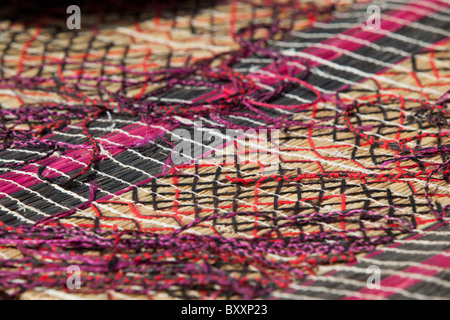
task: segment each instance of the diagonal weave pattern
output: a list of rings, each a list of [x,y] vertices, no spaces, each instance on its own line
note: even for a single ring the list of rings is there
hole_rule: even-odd
[[[350,262],[416,230],[448,220],[448,98],[450,60],[449,1],[377,1],[382,10],[382,29],[368,29],[364,23],[367,1],[344,4],[331,1],[233,1],[184,2],[175,6],[152,2],[142,11],[142,5],[116,4],[120,16],[108,13],[108,9],[85,5],[82,31],[66,31],[55,8],[53,24],[49,18],[28,22],[26,13],[8,12],[1,22],[1,91],[2,139],[0,187],[0,287],[5,298],[81,293],[94,298],[129,296],[155,298],[253,298],[274,296],[297,298],[280,290],[321,270],[318,266]],[[215,150],[233,156],[235,161],[219,163],[192,160],[177,166],[170,161],[179,128],[194,134],[198,132],[223,132],[227,129],[279,129],[279,145],[272,145],[270,152],[280,160],[276,173],[262,175],[266,162],[247,161],[243,155],[251,152],[251,144],[235,152],[233,144]],[[66,289],[67,266],[80,265],[83,285],[79,292]],[[200,154],[209,152],[210,147],[190,141]]]

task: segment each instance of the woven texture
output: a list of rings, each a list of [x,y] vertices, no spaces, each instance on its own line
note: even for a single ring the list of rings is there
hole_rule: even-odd
[[[445,0],[400,1],[261,1],[229,0],[225,1],[200,1],[82,4],[82,30],[66,30],[66,7],[39,8],[31,4],[5,6],[0,15],[0,140],[0,294],[5,299],[95,298],[99,299],[146,298],[219,299],[244,298],[407,299],[450,298],[448,222],[450,199],[449,176],[450,2]],[[257,138],[245,144],[213,145],[195,140],[197,133],[224,136],[227,130],[276,130],[279,141],[268,139],[267,158],[248,160]],[[378,265],[383,273],[380,289],[366,288],[367,266]],[[380,30],[366,27],[367,8],[374,3],[382,10]],[[67,289],[67,267],[75,265],[81,269],[81,289]],[[180,165],[172,159],[178,141],[190,142],[193,151]],[[196,157],[212,151],[232,156],[219,163]],[[270,158],[278,160],[276,169],[267,174]],[[180,132],[189,132],[191,140],[180,136]]]

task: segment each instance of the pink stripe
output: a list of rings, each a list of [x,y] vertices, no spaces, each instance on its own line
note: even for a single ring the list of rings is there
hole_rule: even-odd
[[[25,173],[26,172],[37,175],[38,166],[34,165],[28,165],[16,171],[0,175],[0,179],[5,179],[0,181],[0,192],[10,194],[43,182],[36,177],[31,176]],[[137,137],[131,137],[124,133],[109,133],[101,137],[111,142],[117,143],[121,145],[130,145],[142,139],[154,140],[161,132],[153,128],[138,124],[131,124],[121,129],[126,131],[130,134]],[[63,158],[55,156],[45,160],[37,162],[37,164],[46,166],[57,170],[61,172],[66,173],[77,169],[81,169],[85,165]],[[63,155],[83,163],[88,163],[90,156],[90,150],[86,149],[75,149],[65,152]],[[124,150],[124,148],[110,144],[106,141],[102,141],[103,146],[109,146],[108,151],[112,156],[116,155]],[[44,176],[51,178],[59,177],[61,175],[49,169],[44,171]],[[159,124],[163,127],[170,129],[167,125]],[[5,195],[0,195],[1,199]]]
[[[386,298],[397,293],[393,290],[390,290],[385,287],[394,287],[400,289],[406,289],[417,283],[421,283],[421,279],[414,279],[410,278],[406,275],[404,276],[398,275],[394,275],[386,278],[382,279],[380,285],[381,289],[373,289],[365,288],[357,292],[363,294],[367,294],[379,296],[381,298]],[[421,264],[430,266],[434,266],[444,268],[450,268],[450,257],[440,254],[421,262]],[[413,273],[418,275],[431,276],[435,275],[440,271],[436,270],[432,270],[423,268],[419,266],[413,266],[405,269],[401,272]],[[349,296],[344,298],[344,300],[358,300],[362,298],[353,296]],[[450,249],[443,252],[449,253]]]
[[[431,258],[421,263],[424,264],[448,268],[450,267],[448,257],[444,257],[445,260],[440,259],[441,255],[436,256]],[[438,223],[434,225],[427,229],[427,231],[431,231],[438,230],[446,224],[443,223]],[[384,252],[380,250],[378,250],[368,254],[363,257],[367,258],[371,258]],[[299,285],[306,287],[312,285],[318,281],[315,280],[309,280]],[[297,289],[289,288],[285,290],[284,289],[283,293],[290,294],[295,294],[296,290]],[[320,277],[326,278],[327,276],[331,276],[337,273],[337,271],[330,271]],[[424,235],[417,234],[408,238],[408,240],[420,238]],[[358,261],[347,264],[347,266],[352,266],[357,265]],[[356,297],[348,296],[342,299],[359,299]],[[388,247],[396,247],[401,246],[401,244],[393,244]],[[277,298],[268,298],[272,300]],[[412,270],[417,273],[416,269]],[[372,295],[372,289],[370,293]]]
[[[398,17],[411,22],[425,17],[427,15],[415,13],[413,9],[417,6],[424,6],[430,13],[436,11],[429,8],[428,4],[431,3],[443,5],[443,3],[436,0],[423,0],[416,3],[409,4],[387,13],[391,16]],[[84,166],[61,158],[52,157],[52,158],[37,163],[45,165],[65,173],[82,167]],[[12,180],[24,187],[29,187],[42,181],[38,179],[19,172],[15,172],[1,175],[0,178]],[[326,40],[322,43],[348,50],[356,50],[364,45],[357,44],[334,37]],[[373,41],[384,36],[367,31],[361,32],[361,26],[350,29],[343,33],[348,35],[352,34],[355,37],[366,40]],[[109,137],[108,141],[124,144],[131,144],[139,140],[122,133],[106,134],[103,138]],[[334,59],[338,56],[334,51],[312,47],[304,51],[323,58]],[[74,150],[64,153],[64,155],[76,158],[78,161],[86,163],[89,158],[89,150]],[[24,189],[15,185],[0,180],[0,191],[9,194]],[[140,136],[143,140],[148,134],[148,127],[142,126],[137,126],[130,130],[130,134]],[[393,32],[403,26],[402,24],[388,21],[383,21],[383,29]],[[26,166],[20,170],[34,173],[38,173],[36,166]],[[114,156],[124,149],[117,146],[107,150]],[[49,177],[54,177],[59,175],[47,169],[45,175]],[[412,9],[409,12],[402,11],[406,9]],[[263,69],[271,68],[270,64]],[[127,127],[132,127],[135,125],[131,125]],[[150,136],[156,133],[152,132]]]
[[[444,4],[436,0],[427,0],[425,1],[413,2],[391,11],[385,14],[391,17],[399,18],[409,22],[413,22],[426,17],[427,15],[437,11],[429,6],[430,3],[442,5]],[[366,41],[374,42],[385,36],[371,31],[371,30],[364,27],[364,22],[355,27],[350,29],[340,34],[351,36]],[[344,49],[350,51],[354,51],[364,46],[363,44],[359,44],[352,41],[342,39],[336,36],[319,43],[332,46],[339,49]],[[330,49],[318,48],[313,46],[313,47],[304,50],[303,52],[331,61],[339,57],[339,53]],[[394,32],[405,26],[403,23],[385,20],[382,15],[381,20],[381,29],[390,32]],[[426,13],[416,13],[417,7],[418,5],[429,11]],[[311,66],[315,66],[320,63],[311,61]],[[448,8],[448,3],[444,5]]]
[[[391,17],[402,19],[410,23],[421,19],[427,17],[428,14],[436,12],[436,9],[430,8],[430,4],[434,4],[446,7],[448,7],[449,3],[443,3],[437,0],[423,0],[421,1],[413,1],[394,10],[390,11],[385,14]],[[373,42],[384,37],[384,35],[373,32],[369,29],[365,28],[365,23],[363,22],[355,27],[347,30],[339,34],[348,35],[366,41]],[[366,45],[342,39],[337,36],[321,41],[320,44],[324,44],[332,46],[338,49],[342,49],[350,51],[354,51]],[[322,48],[313,45],[313,46],[301,51],[326,60],[331,61],[342,55],[334,50]],[[381,17],[381,29],[390,32],[394,32],[405,26],[405,24],[399,22],[389,21]],[[214,95],[210,97],[216,99],[224,97],[223,93],[220,91],[215,91]],[[314,61],[309,61],[310,68],[319,65],[321,63]],[[273,64],[270,64],[260,69],[263,70],[270,70],[274,68]],[[424,13],[416,13],[417,9],[418,5],[422,11],[427,11]],[[230,89],[231,85],[226,88]]]

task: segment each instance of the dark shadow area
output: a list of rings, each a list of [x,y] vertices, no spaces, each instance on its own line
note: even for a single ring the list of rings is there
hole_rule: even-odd
[[[113,21],[117,21],[121,20],[125,22],[133,20],[138,21],[146,19],[153,16],[158,12],[164,11],[173,13],[174,16],[195,16],[200,10],[209,8],[225,1],[219,0],[114,0],[97,1],[93,0],[57,0],[35,1],[7,0],[0,3],[0,21],[10,21],[13,23],[23,23],[27,25],[58,26],[65,22],[70,15],[67,11],[68,6],[72,5],[76,5],[80,7],[82,17],[84,25],[107,24]]]

